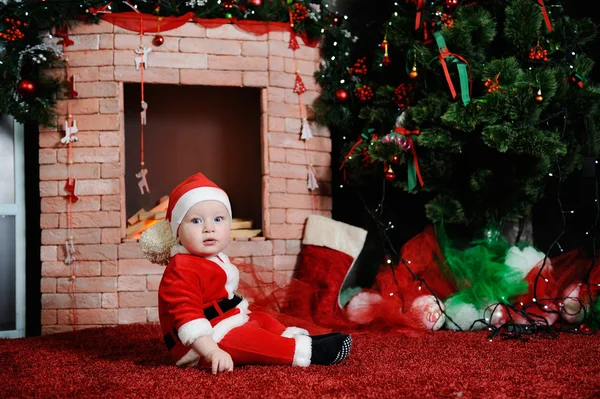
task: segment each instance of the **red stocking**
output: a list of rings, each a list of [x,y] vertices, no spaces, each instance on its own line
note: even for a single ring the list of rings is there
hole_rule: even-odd
[[[364,229],[359,228],[318,215],[310,215],[307,221],[300,258],[298,273],[298,278],[312,287],[313,293],[310,302],[311,311],[314,322],[318,325],[337,328],[350,327],[356,325],[347,320],[341,308],[339,295],[343,285],[364,245],[367,233]]]

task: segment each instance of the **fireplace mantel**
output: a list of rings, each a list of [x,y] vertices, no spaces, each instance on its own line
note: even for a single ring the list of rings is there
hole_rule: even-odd
[[[95,25],[81,24],[69,36],[75,43],[69,49],[69,61],[76,83],[77,99],[71,100],[72,114],[79,128],[78,139],[73,145],[72,176],[77,179],[76,193],[80,200],[73,205],[72,220],[76,262],[70,265],[64,263],[67,234],[67,202],[64,186],[67,175],[67,148],[59,142],[64,132],[41,127],[39,145],[42,246],[41,250],[42,332],[51,333],[91,327],[133,323],[157,322],[157,290],[164,267],[153,264],[143,258],[138,243],[125,240],[126,218],[124,180],[124,83],[140,81],[140,73],[135,68],[133,50],[139,46],[139,35],[106,22]],[[331,216],[331,141],[328,130],[311,123],[314,138],[305,142],[300,139],[301,117],[298,97],[293,91],[296,70],[300,74],[308,91],[303,96],[308,108],[320,93],[313,76],[320,62],[319,49],[303,46],[294,53],[288,47],[289,33],[277,31],[258,36],[227,25],[208,30],[190,21],[179,28],[162,33],[165,39],[163,46],[153,48],[144,78],[145,83],[252,87],[261,89],[261,117],[263,237],[232,241],[226,252],[234,261],[252,262],[275,271],[294,274],[305,222],[309,214],[316,213]],[[312,164],[320,187],[315,194],[307,190],[307,158]],[[66,115],[66,102],[62,99],[57,106],[58,115],[57,126],[63,126]],[[153,35],[145,35],[144,44],[150,47]]]

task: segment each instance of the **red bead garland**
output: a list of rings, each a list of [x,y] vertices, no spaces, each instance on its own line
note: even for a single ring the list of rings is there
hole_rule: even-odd
[[[0,39],[4,39],[8,41],[14,41],[19,40],[24,38],[24,34],[21,30],[21,27],[26,27],[29,25],[17,19],[7,17],[5,20],[6,24],[10,24],[13,26],[8,27],[5,32],[0,32]]]
[[[529,50],[529,56],[528,56],[530,60],[539,60],[548,61],[547,52],[548,51],[544,49],[538,44]]]
[[[394,101],[399,108],[405,109],[409,104],[410,98],[410,94],[413,89],[412,85],[403,83],[402,83],[394,90]]]
[[[372,89],[367,85],[363,85],[356,88],[356,96],[362,101],[368,101],[372,99],[374,95]]]
[[[366,57],[360,57],[349,70],[351,74],[359,76],[362,75],[366,75],[368,71],[366,65],[365,66],[366,61]]]
[[[294,22],[301,22],[309,16],[307,8],[303,4],[295,3],[293,7],[294,7],[292,13]]]

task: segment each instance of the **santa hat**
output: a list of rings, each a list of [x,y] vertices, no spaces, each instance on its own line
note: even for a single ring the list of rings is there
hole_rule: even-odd
[[[229,199],[226,193],[214,183],[201,173],[197,173],[179,184],[171,193],[169,197],[169,205],[167,211],[165,220],[157,223],[153,225],[143,233],[140,239],[140,247],[142,251],[148,259],[155,263],[167,265],[171,256],[171,249],[175,246],[178,228],[189,209],[199,202],[211,200],[221,202],[226,208],[229,214],[231,220],[232,213]]]

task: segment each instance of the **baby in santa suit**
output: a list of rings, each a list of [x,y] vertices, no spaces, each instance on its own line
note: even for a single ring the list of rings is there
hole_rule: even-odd
[[[170,260],[164,272],[159,288],[159,317],[165,344],[178,366],[194,366],[200,363],[211,365],[213,374],[232,370],[234,365],[259,364],[306,366],[313,364],[329,365],[338,363],[348,357],[352,342],[350,335],[335,333],[311,337],[306,330],[294,327],[287,327],[265,312],[252,312],[248,310],[248,301],[235,293],[239,279],[239,271],[222,251],[226,248],[229,242],[232,217],[230,202],[226,193],[199,172],[175,187],[170,196],[166,218],[170,223],[172,238],[176,238],[176,244],[171,248]],[[143,250],[147,245],[142,236],[141,245]]]

